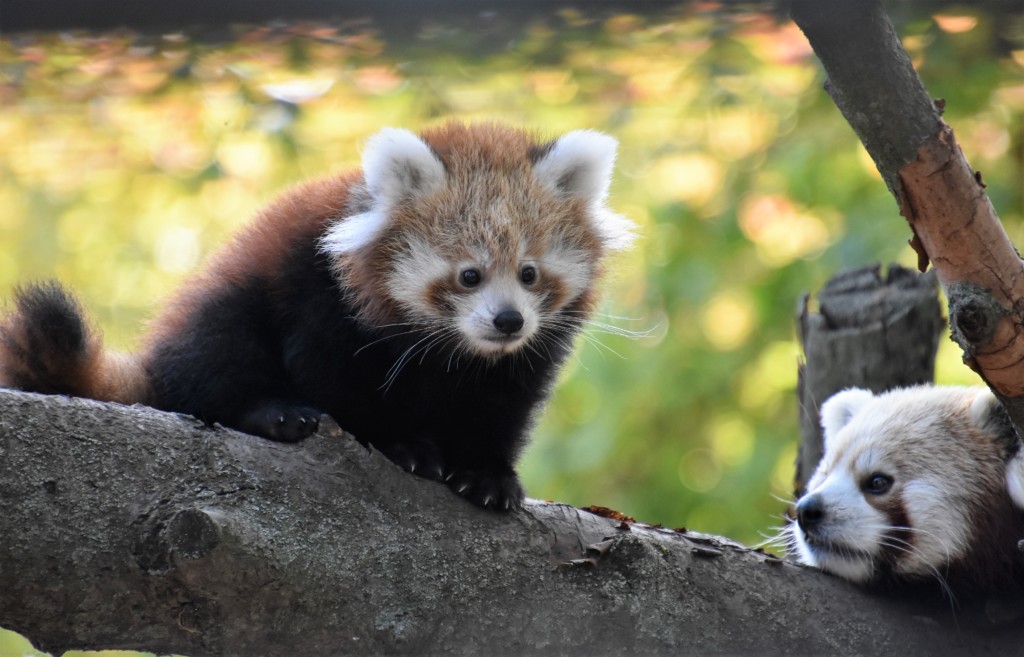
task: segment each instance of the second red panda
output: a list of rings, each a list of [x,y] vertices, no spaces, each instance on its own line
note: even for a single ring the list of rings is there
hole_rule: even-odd
[[[384,129],[364,149],[363,169],[297,186],[268,206],[173,297],[150,328],[140,353],[123,357],[104,350],[73,297],[55,282],[24,287],[16,293],[14,308],[0,323],[0,385],[151,406],[186,413],[274,440],[297,441],[315,432],[320,414],[327,413],[362,442],[371,444],[407,470],[442,482],[480,506],[507,510],[524,496],[513,466],[538,409],[545,399],[578,331],[592,313],[605,257],[630,243],[633,225],[605,205],[617,143],[602,133],[575,130],[551,142],[535,142],[526,132],[493,124],[467,126],[452,122],[418,136],[405,130]]]
[[[1024,457],[1019,436],[1003,406],[987,388],[919,386],[876,394],[855,387],[835,394],[821,408],[825,452],[796,507],[795,521],[788,526],[784,537],[800,560],[860,584],[882,585],[938,582],[949,591],[973,595],[1024,586],[1024,557],[1019,546],[1024,535]]]

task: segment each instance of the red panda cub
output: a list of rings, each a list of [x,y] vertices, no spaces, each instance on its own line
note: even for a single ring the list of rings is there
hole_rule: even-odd
[[[918,386],[875,395],[864,389],[849,389],[832,396],[821,408],[825,453],[796,506],[796,521],[789,526],[790,538],[800,560],[857,583],[880,584],[922,582],[935,579],[955,591],[982,592],[1022,583],[1024,556],[1017,546],[1024,536],[1024,460],[1018,436],[1002,406],[987,388]]]
[[[478,506],[502,510],[518,505],[524,494],[513,467],[537,411],[544,402],[575,337],[595,307],[595,285],[606,256],[631,242],[633,224],[606,206],[617,142],[609,136],[583,129],[540,144],[526,132],[499,125],[450,123],[417,135],[402,129],[385,128],[367,142],[361,170],[299,185],[269,205],[174,296],[149,329],[139,354],[125,356],[106,352],[72,296],[54,282],[17,290],[13,311],[0,322],[0,384],[24,390],[148,404],[278,441],[299,441],[317,430],[320,413],[327,413],[361,442],[375,447],[408,472],[443,482]]]

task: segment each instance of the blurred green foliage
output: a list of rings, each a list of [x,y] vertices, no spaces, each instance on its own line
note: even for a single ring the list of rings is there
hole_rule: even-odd
[[[635,251],[618,259],[602,321],[646,335],[632,340],[594,330],[582,341],[520,467],[531,497],[607,506],[648,522],[727,535],[755,543],[778,522],[790,492],[797,439],[795,310],[799,297],[841,269],[881,261],[917,262],[906,244],[909,230],[859,142],[822,90],[822,74],[805,40],[793,25],[755,14],[709,12],[698,8],[650,17],[619,15],[597,18],[569,10],[517,25],[493,16],[426,25],[414,34],[392,39],[371,24],[286,24],[235,30],[227,39],[130,33],[9,35],[0,44],[0,297],[21,281],[55,276],[77,289],[113,347],[130,348],[158,303],[261,205],[291,182],[358,165],[361,143],[383,125],[417,128],[447,119],[496,120],[527,126],[548,137],[583,126],[608,131],[622,142],[611,205],[639,222],[644,238]],[[1015,19],[971,12],[901,16],[905,44],[933,96],[947,98],[946,114],[1015,241],[1024,238],[1021,168],[1024,97],[1024,26]],[[977,382],[948,344],[939,357],[940,382]],[[0,656],[22,654],[19,637],[0,634]]]

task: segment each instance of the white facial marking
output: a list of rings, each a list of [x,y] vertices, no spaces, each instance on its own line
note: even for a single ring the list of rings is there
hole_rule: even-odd
[[[858,483],[847,469],[838,469],[824,478],[819,471],[810,483],[807,495],[818,495],[826,514],[821,523],[810,535],[806,534],[796,525],[793,530],[801,561],[821,568],[851,581],[864,582],[873,576],[875,569],[874,559],[881,550],[883,533],[888,524],[885,514],[874,508],[866,501]]]
[[[426,295],[426,286],[431,282],[451,275],[451,269],[448,261],[423,240],[416,239],[411,241],[407,251],[395,260],[395,267],[388,279],[388,293],[408,312],[416,318],[421,320],[440,319],[437,309],[433,307]]]
[[[536,297],[520,284],[518,278],[506,276],[501,278],[486,280],[479,290],[465,297],[459,305],[458,316],[458,325],[469,346],[478,353],[484,355],[498,355],[512,352],[522,347],[535,333],[539,324],[539,318]],[[509,310],[520,312],[524,325],[517,331],[511,334],[504,333],[495,327],[494,321],[498,313]]]
[[[964,508],[950,499],[947,486],[942,482],[932,482],[925,479],[916,479],[906,483],[903,489],[903,496],[910,526],[919,529],[913,534],[914,549],[904,555],[896,564],[897,572],[912,575],[926,575],[932,572],[933,567],[940,566],[958,558],[964,554],[969,544],[969,537],[966,530],[970,525]]]
[[[371,211],[347,217],[335,223],[329,228],[320,241],[320,247],[323,252],[338,255],[355,251],[374,241],[381,231],[387,225],[387,217],[385,213]]]
[[[486,356],[496,356],[514,352],[522,347],[539,329],[539,301],[536,294],[521,283],[516,272],[516,276],[491,274],[483,265],[464,263],[453,270],[448,261],[425,241],[415,240],[401,258],[397,258],[387,283],[390,296],[401,305],[410,320],[454,328],[461,336],[464,344],[471,352]],[[438,308],[428,296],[428,290],[431,283],[456,277],[467,268],[480,269],[482,279],[478,287],[466,289],[450,297],[455,308],[452,314]],[[501,331],[495,325],[495,319],[502,311],[517,311],[522,317],[522,328],[510,333]]]
[[[1024,510],[1024,449],[1020,449],[1017,453],[1007,464],[1006,468],[1007,480],[1007,487],[1011,498],[1017,507]]]
[[[538,262],[539,275],[543,277],[555,277],[562,283],[566,291],[566,303],[576,299],[582,292],[588,288],[593,278],[593,267],[586,255],[577,249],[567,248],[557,244],[543,256]]]
[[[881,448],[872,445],[863,449],[849,468],[853,472],[866,475],[884,469],[884,454]]]

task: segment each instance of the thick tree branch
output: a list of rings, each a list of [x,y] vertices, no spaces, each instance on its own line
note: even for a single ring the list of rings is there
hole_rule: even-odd
[[[948,602],[897,601],[877,597],[837,579],[754,552],[725,539],[654,528],[601,517],[560,504],[531,502],[520,512],[497,514],[476,509],[441,486],[406,474],[332,427],[298,445],[277,444],[144,408],[0,391],[0,498],[5,502],[0,524],[0,625],[24,633],[45,650],[127,648],[192,655],[401,654],[649,654],[939,654],[948,646],[972,646],[989,654],[1015,654],[1024,638],[1024,627],[1010,623],[998,631],[985,610],[960,610],[954,624]]]
[[[953,335],[964,351],[965,362],[975,369],[1004,401],[1019,430],[1024,427],[1024,267],[983,190],[982,177],[971,170],[950,129],[940,118],[938,107],[927,94],[878,0],[836,0],[828,3],[797,0],[791,14],[806,35],[828,74],[827,88],[839,108],[864,143],[914,232],[912,243],[918,253],[922,271],[930,260],[949,298]]]
[[[895,195],[900,187],[899,168],[915,159],[920,146],[938,131],[941,120],[940,112],[925,89],[902,45],[889,18],[877,0],[795,0],[792,11],[793,19],[803,31],[828,74],[826,89],[865,146],[890,189]]]

